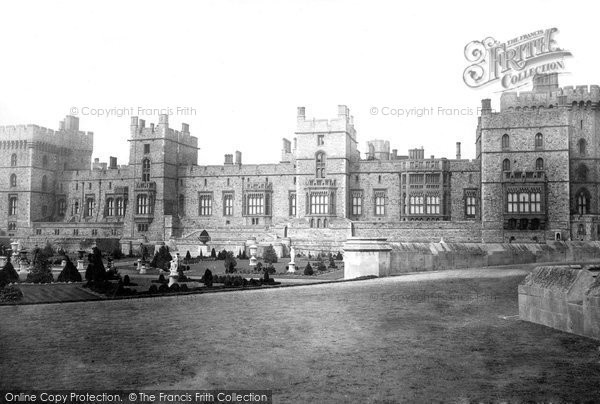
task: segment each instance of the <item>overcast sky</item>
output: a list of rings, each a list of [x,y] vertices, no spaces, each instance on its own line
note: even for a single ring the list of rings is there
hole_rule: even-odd
[[[52,128],[75,107],[79,113],[81,129],[95,132],[94,155],[105,161],[113,154],[124,164],[128,157],[128,134],[131,109],[172,109],[171,125],[179,130],[183,121],[190,124],[192,134],[199,138],[199,164],[223,164],[223,154],[241,150],[245,163],[279,162],[282,137],[293,138],[297,105],[307,107],[307,117],[335,118],[338,104],[347,104],[354,116],[361,152],[369,139],[387,139],[402,155],[411,147],[425,146],[425,154],[454,158],[456,141],[463,143],[463,158],[474,158],[476,111],[482,98],[492,98],[493,107],[499,107],[500,84],[472,90],[461,79],[468,64],[462,51],[468,42],[490,36],[502,42],[539,29],[558,27],[557,45],[574,53],[566,62],[567,74],[561,75],[561,85],[599,84],[597,39],[590,29],[598,15],[592,2],[585,6],[556,1],[481,2],[416,1],[406,4],[396,1],[221,1],[157,2],[10,1],[0,4],[2,49],[0,67],[0,125],[33,123]],[[435,114],[421,117],[400,118],[370,113],[372,108],[434,108]],[[100,117],[82,114],[93,109],[127,108],[125,116]],[[445,116],[438,114],[438,108],[473,108],[473,114]],[[159,121],[157,116],[141,116],[149,123]],[[176,110],[188,107],[195,111]]]

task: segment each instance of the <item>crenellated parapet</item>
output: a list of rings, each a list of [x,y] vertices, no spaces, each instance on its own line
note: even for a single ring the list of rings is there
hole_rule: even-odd
[[[189,128],[189,124],[183,122],[181,130],[176,130],[173,128],[169,127],[169,116],[166,114],[160,114],[158,124],[151,123],[147,127],[145,120],[137,117],[138,116],[131,117],[131,124],[130,131],[132,138],[136,139],[143,138],[153,139],[156,138],[164,138],[178,143],[182,145],[191,147],[197,149],[198,145],[198,138],[190,134]]]
[[[331,119],[318,119],[314,118],[310,119],[306,119],[305,111],[305,107],[298,107],[297,120],[297,125],[296,134],[330,133],[333,132],[344,132],[350,134],[353,139],[356,140],[356,131],[354,127],[353,116],[351,115],[348,107],[344,105],[338,105],[338,117]]]
[[[600,100],[600,86],[596,85],[582,85],[578,86],[566,86],[551,92],[529,91],[517,93],[518,92],[506,92],[501,97],[501,111],[507,111],[545,109],[561,107],[569,107],[584,108],[597,107]]]

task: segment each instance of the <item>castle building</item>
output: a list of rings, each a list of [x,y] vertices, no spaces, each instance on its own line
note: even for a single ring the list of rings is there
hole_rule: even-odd
[[[168,115],[161,115],[156,125],[131,117],[128,165],[119,165],[112,156],[108,165],[92,159],[93,133],[79,131],[79,118],[68,115],[56,131],[33,125],[0,127],[0,190],[0,234],[27,244],[42,244],[49,240],[72,247],[83,240],[117,240],[125,253],[141,245],[166,243],[195,254],[208,248],[240,250],[253,241],[261,245],[273,244],[282,254],[292,244],[301,251],[339,250],[349,236],[385,237],[398,242],[495,242],[544,242],[550,240],[596,240],[600,238],[598,168],[600,129],[600,86],[559,87],[556,73],[535,76],[532,91],[502,94],[499,112],[492,111],[490,99],[483,100],[476,130],[476,157],[463,160],[458,142],[455,158],[427,156],[422,148],[412,149],[402,156],[385,140],[368,140],[366,158],[361,158],[352,115],[346,106],[338,106],[337,117],[328,120],[307,118],[304,106],[297,109],[297,128],[292,140],[284,138],[279,164],[243,164],[241,151],[225,155],[223,165],[198,165],[198,139],[190,134],[189,126],[183,122],[180,130],[171,129]]]

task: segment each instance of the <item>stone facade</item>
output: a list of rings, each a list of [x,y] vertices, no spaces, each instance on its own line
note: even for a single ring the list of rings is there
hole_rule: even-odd
[[[598,130],[600,91],[598,87],[559,88],[556,75],[536,76],[533,91],[502,94],[500,112],[492,112],[490,100],[483,100],[476,130],[476,159],[462,159],[458,143],[456,158],[426,157],[424,149],[412,149],[400,156],[387,140],[370,140],[364,159],[358,151],[358,135],[349,109],[341,104],[334,119],[307,118],[305,107],[298,108],[296,130],[292,139],[283,139],[279,164],[243,164],[241,151],[225,154],[223,165],[197,165],[198,138],[191,135],[188,124],[183,123],[180,130],[171,129],[168,115],[160,115],[158,123],[147,126],[144,120],[132,116],[129,137],[129,164],[91,162],[93,134],[79,131],[79,118],[68,116],[56,131],[32,125],[0,128],[0,186],[4,194],[0,200],[0,233],[36,245],[51,240],[119,239],[125,252],[145,244],[168,242],[171,247],[189,249],[193,255],[208,247],[198,240],[204,230],[210,235],[209,247],[239,250],[253,243],[275,246],[284,255],[291,242],[300,251],[340,250],[347,237],[384,237],[397,242],[509,242],[532,243],[553,240],[597,240],[600,233],[600,206]]]

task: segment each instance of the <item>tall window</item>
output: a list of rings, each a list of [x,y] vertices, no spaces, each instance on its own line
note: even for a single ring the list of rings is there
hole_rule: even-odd
[[[502,149],[509,149],[510,147],[510,139],[508,134],[504,134],[502,137],[502,139],[501,143]]]
[[[508,159],[504,159],[502,165],[502,167],[503,171],[510,171],[510,160]]]
[[[440,197],[438,196],[427,196],[426,199],[426,213],[429,214],[439,214],[440,212]]]
[[[115,212],[116,216],[124,216],[125,210],[124,204],[124,200],[121,198],[117,198],[115,202]]]
[[[323,152],[319,152],[316,156],[316,177],[319,178],[325,178],[325,155]]]
[[[17,178],[16,174],[11,174],[10,179],[10,186],[12,187],[16,187],[17,185]]]
[[[137,196],[137,204],[136,213],[139,214],[146,214],[150,213],[149,210],[148,196],[145,194],[141,194]]]
[[[535,164],[536,170],[540,171],[544,169],[544,162],[542,158],[538,158]]]
[[[375,191],[375,215],[378,216],[384,216],[386,213],[386,192],[384,191]]]
[[[106,216],[113,216],[114,214],[114,199],[112,198],[108,198],[106,202]]]
[[[199,216],[211,216],[212,214],[212,194],[208,193],[202,193],[200,194],[199,195]]]
[[[541,193],[537,192],[534,192],[530,194],[530,209],[532,213],[540,213],[541,211]]]
[[[477,201],[476,197],[475,192],[465,190],[465,213],[466,217],[472,218],[476,216]]]
[[[507,212],[511,213],[515,213],[518,212],[518,194],[512,192],[507,194]]]
[[[362,191],[352,191],[352,215],[356,215],[357,216],[362,215],[362,202],[363,196]]]
[[[289,195],[289,216],[295,217],[297,213],[296,205],[297,197],[296,199],[296,194],[295,192],[291,192]]]
[[[579,165],[577,169],[578,179],[581,181],[587,181],[588,170],[587,166],[583,163],[579,164]]]
[[[543,136],[541,133],[537,133],[535,136],[535,148],[538,149],[542,149],[543,147]]]
[[[17,197],[15,196],[10,196],[9,199],[9,209],[8,214],[12,216],[17,214]]]
[[[423,196],[410,196],[409,203],[409,213],[412,214],[423,214],[424,212],[424,201]]]
[[[47,155],[44,155],[42,159],[42,165],[45,169],[48,165],[48,159]]]
[[[149,154],[150,152],[150,144],[144,144],[143,148],[144,154]]]
[[[522,213],[528,213],[529,211],[529,194],[527,193],[520,193],[519,196],[519,211]]]
[[[586,140],[582,138],[578,140],[578,150],[580,155],[585,155],[586,153],[586,145],[587,147]]]
[[[142,164],[142,181],[146,182],[149,181],[150,181],[150,160],[148,159],[143,159]]]
[[[329,214],[329,194],[326,192],[313,192],[310,196],[310,214]]]
[[[75,201],[72,206],[72,214],[74,215],[78,215],[79,213],[79,201]]]
[[[58,201],[58,208],[57,210],[58,216],[64,216],[66,213],[67,206],[66,204],[66,200],[62,199]]]
[[[184,194],[180,194],[178,198],[178,209],[179,215],[183,216],[185,213],[185,198]]]
[[[324,134],[323,136],[322,134],[317,136],[317,145],[323,145],[324,143]]]
[[[46,191],[47,189],[47,178],[45,174],[42,178],[41,187],[42,191]]]
[[[233,216],[233,194],[231,193],[227,193],[223,195],[223,215],[226,216]]]
[[[264,194],[260,193],[251,193],[247,195],[247,215],[264,215]]]
[[[13,167],[17,165],[17,154],[15,153],[11,155],[11,166],[13,166]]]
[[[93,216],[94,206],[94,199],[92,198],[87,198],[86,201],[84,215],[87,217]]]
[[[590,210],[590,201],[591,199],[589,191],[588,192],[586,188],[579,190],[576,196],[576,203],[577,213],[581,215],[584,214],[588,214]]]

